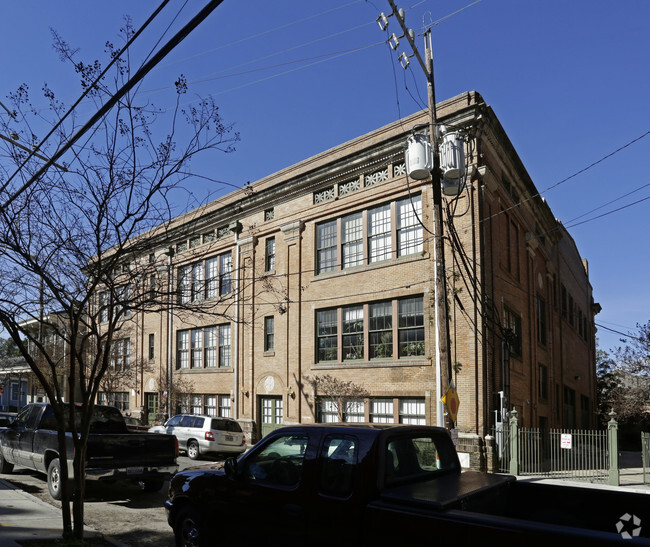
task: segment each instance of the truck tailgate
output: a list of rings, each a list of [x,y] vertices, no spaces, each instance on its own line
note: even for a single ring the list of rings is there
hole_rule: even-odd
[[[90,435],[87,450],[87,466],[98,467],[120,467],[168,465],[175,462],[176,455],[175,438],[170,435],[145,433],[125,433],[123,434],[112,434]]]

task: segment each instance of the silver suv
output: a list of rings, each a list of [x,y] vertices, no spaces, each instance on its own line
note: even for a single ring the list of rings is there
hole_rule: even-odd
[[[232,419],[202,415],[179,414],[171,418],[163,425],[155,426],[149,429],[149,432],[164,433],[177,436],[180,449],[186,451],[189,458],[196,459],[205,454],[222,455],[238,455],[246,450],[245,436],[238,422]]]

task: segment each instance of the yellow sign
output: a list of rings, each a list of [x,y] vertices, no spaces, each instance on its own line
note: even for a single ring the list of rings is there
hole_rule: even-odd
[[[459,406],[459,398],[453,382],[452,382],[449,387],[446,393],[442,398],[442,402],[446,405],[447,409],[452,420],[455,424]]]

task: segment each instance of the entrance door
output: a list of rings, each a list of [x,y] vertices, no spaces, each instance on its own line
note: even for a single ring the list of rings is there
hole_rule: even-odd
[[[261,433],[262,437],[281,426],[283,422],[283,402],[282,397],[260,397],[260,413]]]
[[[159,407],[158,398],[158,392],[146,392],[145,395],[145,407],[147,415],[147,425],[151,424],[152,421],[156,419],[156,413]]]

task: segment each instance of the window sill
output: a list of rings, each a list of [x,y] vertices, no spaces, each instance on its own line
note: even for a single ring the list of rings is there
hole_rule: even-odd
[[[431,366],[431,361],[423,356],[422,358],[404,359],[396,361],[376,360],[378,361],[352,361],[324,363],[315,363],[310,367],[314,370],[347,369],[355,368],[358,369],[363,369],[367,368],[372,369],[380,368],[424,366]]]
[[[268,351],[264,351],[263,356],[266,357],[271,357],[275,356],[275,350],[266,350]]]
[[[233,367],[204,367],[202,368],[184,368],[176,369],[176,373],[189,374],[194,374],[208,372],[222,373],[226,373],[233,372]]]

